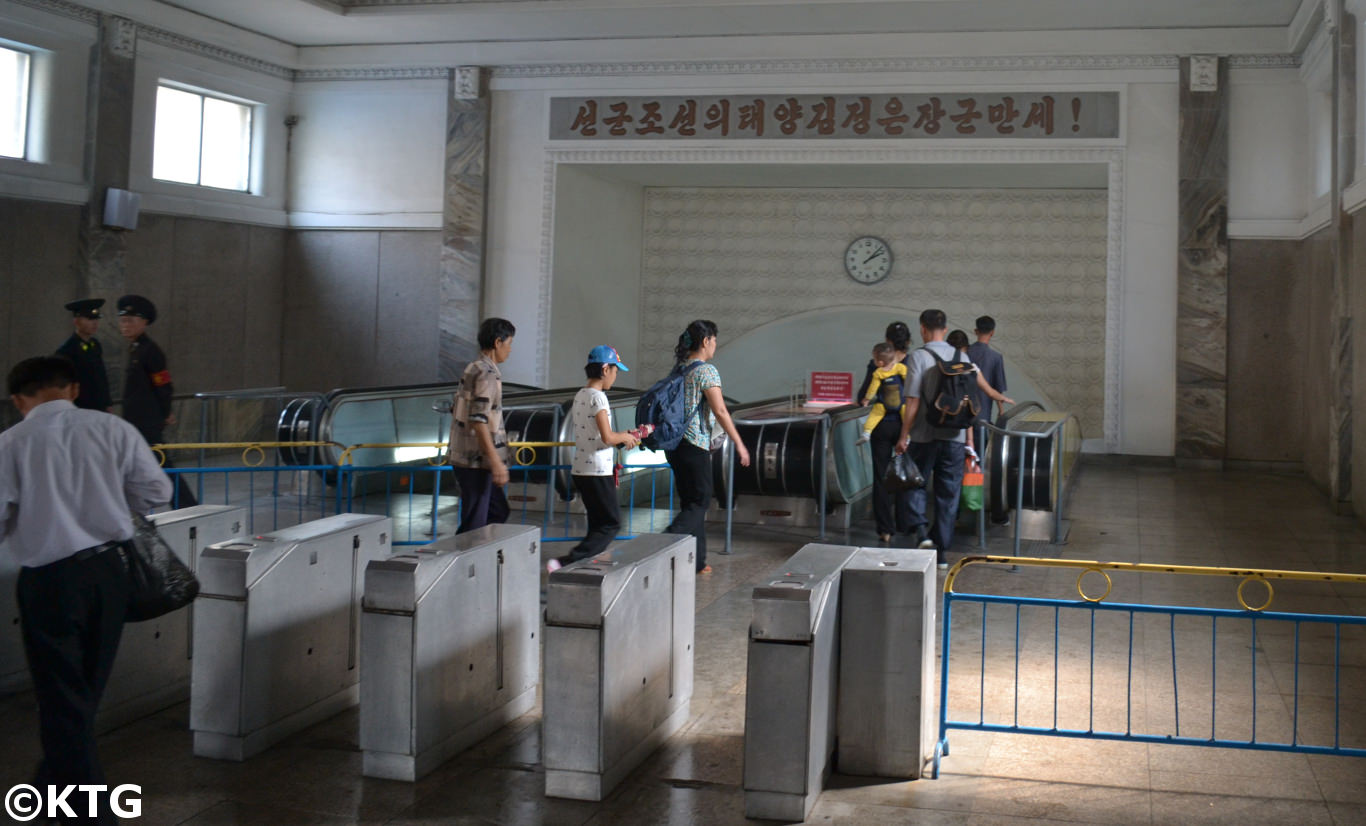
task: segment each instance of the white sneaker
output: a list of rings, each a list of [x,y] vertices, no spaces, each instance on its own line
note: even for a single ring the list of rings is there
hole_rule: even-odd
[[[924,539],[916,546],[920,549],[934,550],[936,546],[932,539]]]
[[[548,573],[552,573],[564,567],[558,558],[553,558],[546,563],[546,569]]]

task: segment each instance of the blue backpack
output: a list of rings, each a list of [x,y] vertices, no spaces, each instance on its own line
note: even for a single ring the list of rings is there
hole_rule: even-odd
[[[697,361],[684,367],[674,367],[669,374],[646,390],[637,403],[636,412],[636,424],[653,424],[654,431],[642,440],[641,445],[652,450],[672,450],[677,448],[682,439],[690,419],[699,412],[705,400],[701,400],[692,412],[685,409],[686,376],[706,362]]]

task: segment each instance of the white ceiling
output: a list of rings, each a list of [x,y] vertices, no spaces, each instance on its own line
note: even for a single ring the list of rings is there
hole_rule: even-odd
[[[635,38],[719,37],[764,35],[915,34],[1003,32],[1130,30],[1286,29],[1302,0],[864,0],[853,2],[804,2],[800,0],[367,0],[145,0],[152,7],[174,7],[299,46],[495,42]],[[96,0],[91,5],[122,5]]]

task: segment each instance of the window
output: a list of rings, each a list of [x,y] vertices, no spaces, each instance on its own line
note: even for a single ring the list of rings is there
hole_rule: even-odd
[[[153,155],[153,177],[160,180],[242,191],[249,190],[252,122],[253,111],[251,105],[164,85],[158,85],[156,106]]]
[[[29,101],[29,80],[31,59],[29,54],[8,48],[0,47],[0,157],[25,158]]]

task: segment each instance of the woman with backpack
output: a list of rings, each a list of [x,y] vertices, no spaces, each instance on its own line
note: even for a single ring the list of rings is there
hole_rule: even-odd
[[[901,420],[899,415],[890,415],[883,418],[869,435],[871,440],[873,488],[872,496],[875,525],[881,542],[888,544],[894,534],[910,534],[914,529],[911,517],[911,491],[894,492],[885,484],[884,477],[900,434]],[[884,333],[886,341],[892,348],[891,364],[899,364],[909,368],[911,332],[906,322],[896,321],[888,325]],[[874,372],[879,365],[870,360],[858,398],[866,397]]]
[[[749,466],[750,456],[736,429],[725,403],[719,371],[709,362],[716,352],[718,327],[711,320],[694,320],[679,337],[675,350],[675,370],[684,374],[684,410],[688,411],[682,439],[674,449],[664,452],[673,472],[681,510],[667,529],[668,533],[693,535],[696,540],[696,568],[698,573],[709,573],[711,568],[706,562],[705,516],[713,494],[711,451],[712,416],[719,423],[734,445],[736,457],[742,466]]]

